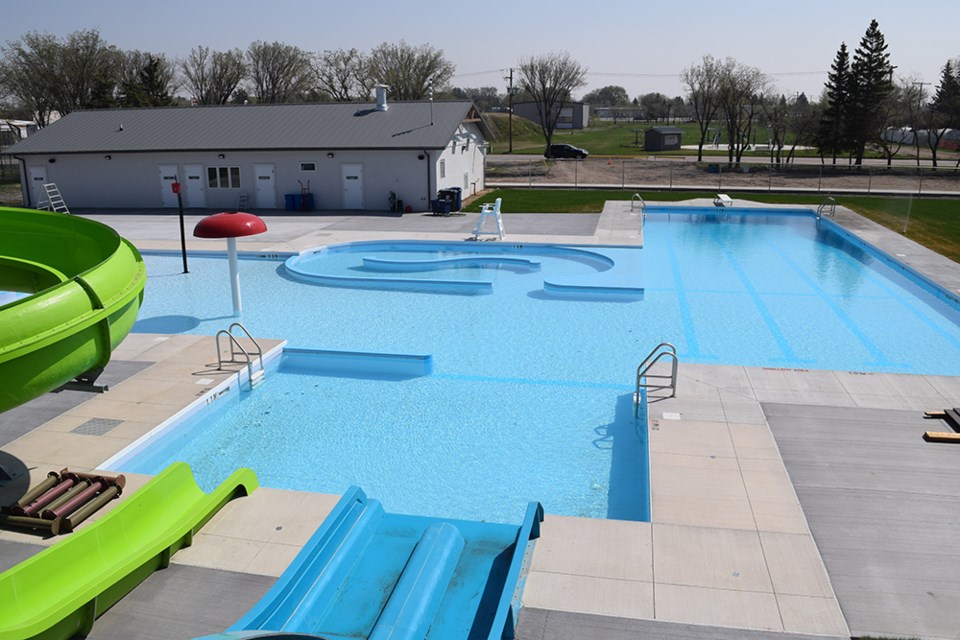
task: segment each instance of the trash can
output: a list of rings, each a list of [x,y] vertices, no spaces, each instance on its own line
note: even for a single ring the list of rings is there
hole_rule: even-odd
[[[285,209],[288,211],[292,211],[296,210],[296,198],[297,194],[285,194]]]
[[[452,201],[448,199],[435,199],[431,201],[433,215],[449,215],[451,211]]]
[[[462,207],[462,189],[459,187],[450,187],[438,191],[438,198],[442,200],[449,200],[451,203],[451,211],[459,211]]]
[[[300,210],[305,211],[314,211],[314,193],[304,193],[301,197]]]

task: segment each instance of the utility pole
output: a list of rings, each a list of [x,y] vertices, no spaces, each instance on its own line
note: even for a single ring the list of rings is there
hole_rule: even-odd
[[[514,69],[510,68],[508,78],[504,78],[509,81],[508,92],[508,128],[509,148],[508,153],[512,154],[513,150],[512,145],[512,129],[513,107],[513,97],[514,93],[513,80]]]

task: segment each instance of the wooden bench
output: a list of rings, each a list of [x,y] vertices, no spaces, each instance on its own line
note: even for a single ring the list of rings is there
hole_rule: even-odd
[[[719,193],[715,198],[713,203],[717,207],[729,207],[734,205],[733,201],[727,194]]]

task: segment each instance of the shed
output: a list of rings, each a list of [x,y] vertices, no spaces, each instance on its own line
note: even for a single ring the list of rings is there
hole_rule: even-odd
[[[470,101],[402,102],[387,104],[385,91],[378,91],[377,104],[340,103],[214,106],[76,111],[27,137],[8,150],[19,160],[24,202],[33,207],[43,199],[42,184],[54,181],[72,208],[175,208],[179,205],[171,185],[179,181],[185,208],[235,209],[241,204],[251,209],[282,209],[294,202],[324,210],[389,210],[392,194],[415,211],[426,211],[439,189],[460,187],[466,195],[483,189],[487,130],[474,106]]]
[[[681,146],[682,129],[671,126],[662,126],[660,127],[653,127],[645,131],[644,146],[645,150],[650,151],[656,151],[679,150]]]

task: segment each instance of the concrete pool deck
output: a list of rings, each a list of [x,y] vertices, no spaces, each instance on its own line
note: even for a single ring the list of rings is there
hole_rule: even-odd
[[[743,629],[779,632],[784,639],[813,635],[844,637],[865,632],[952,638],[960,624],[960,614],[942,602],[958,602],[958,553],[939,558],[946,566],[935,587],[931,577],[905,581],[918,591],[911,607],[933,606],[902,628],[872,628],[869,621],[888,619],[889,599],[859,594],[850,550],[812,534],[810,518],[766,413],[773,410],[781,424],[793,406],[799,415],[810,416],[810,407],[819,407],[821,421],[856,409],[921,411],[955,406],[960,390],[959,378],[681,364],[677,398],[652,401],[648,410],[651,476],[651,523],[546,516],[526,587],[519,638],[627,638],[643,632],[676,638],[753,637]],[[27,410],[19,414],[21,435],[3,445],[3,452],[23,462],[36,476],[64,466],[91,469],[209,389],[215,351],[212,337],[133,334],[113,354],[116,362],[133,363],[130,375],[104,395],[87,399],[51,418]],[[170,597],[159,585],[187,574],[194,583],[230,577],[241,602],[255,602],[287,565],[336,501],[336,496],[263,489],[231,503],[202,530],[191,546],[173,557],[175,573],[157,580],[158,573],[135,591]],[[376,239],[464,240],[472,234],[477,215],[447,218],[416,214],[404,216],[268,216],[268,234],[239,241],[240,250],[263,252],[298,251],[323,244]],[[602,214],[567,215],[513,214],[506,216],[507,239],[578,244],[641,244],[640,216],[625,203],[609,203]],[[835,221],[954,291],[960,288],[960,266],[840,208]],[[142,249],[179,249],[176,216],[95,214]],[[136,596],[125,600],[96,624],[90,638],[131,637],[127,625],[159,624],[163,615]],[[179,622],[148,637],[177,637],[219,630],[236,620],[235,607],[217,613],[197,606],[198,627]],[[1,531],[0,569],[39,544],[49,544],[29,534]],[[826,438],[791,456],[812,465],[832,447]],[[76,430],[96,419],[118,423],[97,437]],[[886,496],[891,511],[907,510],[914,497],[905,493]],[[959,478],[945,469],[934,483],[949,495]],[[844,572],[834,577],[820,554],[827,545]],[[222,250],[221,242],[190,238],[189,248]],[[960,450],[927,444],[938,456],[960,455]],[[15,427],[6,414],[0,417],[0,434]],[[169,619],[188,617],[185,611],[172,611]],[[188,216],[188,233],[200,216]],[[708,199],[683,204],[712,206]],[[132,478],[131,490],[145,479]]]

